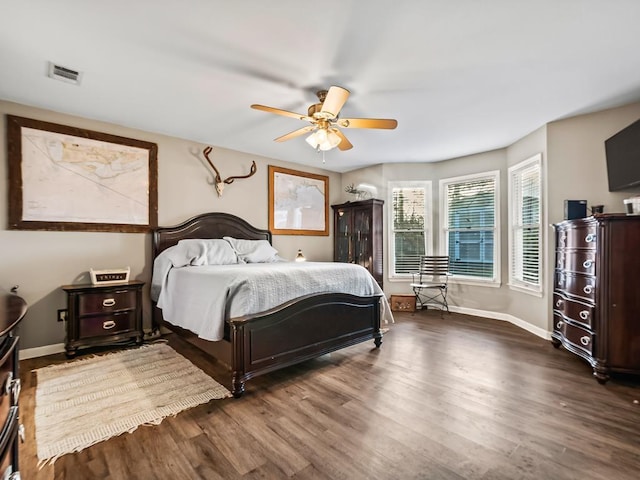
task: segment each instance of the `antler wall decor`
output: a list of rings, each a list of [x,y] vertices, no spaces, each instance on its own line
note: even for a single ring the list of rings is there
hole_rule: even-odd
[[[216,190],[219,197],[221,197],[225,186],[225,184],[231,184],[236,179],[240,179],[249,178],[257,172],[257,167],[255,161],[253,161],[250,169],[250,173],[246,175],[242,176],[230,176],[223,180],[218,170],[213,163],[209,157],[209,153],[212,151],[212,147],[208,146],[203,151],[204,156],[209,164],[215,172],[215,176],[214,181]]]

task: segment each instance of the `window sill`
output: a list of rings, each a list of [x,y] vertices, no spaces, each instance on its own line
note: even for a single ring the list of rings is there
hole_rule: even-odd
[[[541,298],[543,297],[543,292],[540,290],[534,287],[527,287],[522,285],[514,284],[508,284],[509,289],[522,293]]]
[[[496,288],[501,288],[501,282],[496,280],[488,280],[484,281],[480,280],[454,278],[450,277],[449,280],[449,284],[454,284],[474,286]]]

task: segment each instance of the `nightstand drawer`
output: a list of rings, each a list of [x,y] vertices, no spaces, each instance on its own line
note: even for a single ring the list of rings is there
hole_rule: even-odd
[[[104,336],[134,330],[136,327],[136,311],[126,311],[107,315],[102,315],[90,317],[83,317],[79,319],[79,338],[86,338]]]
[[[108,292],[87,293],[78,297],[78,314],[81,316],[91,314],[97,314],[127,309],[134,309],[136,306],[136,291],[130,289]]]

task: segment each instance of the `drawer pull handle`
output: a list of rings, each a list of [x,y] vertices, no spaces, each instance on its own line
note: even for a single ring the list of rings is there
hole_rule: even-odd
[[[593,290],[593,286],[591,285],[586,285],[583,289],[584,293],[587,294],[591,294]]]
[[[103,329],[107,330],[115,327],[116,326],[116,322],[112,320],[107,321],[103,322]]]
[[[556,301],[556,307],[560,308],[562,306],[563,302],[563,301],[559,299],[559,300]]]
[[[7,396],[11,394],[13,381],[13,374],[11,371],[7,373],[7,378],[4,385],[4,394],[7,395]]]
[[[579,312],[579,315],[582,320],[587,320],[589,317],[589,312],[586,310],[584,310]]]
[[[103,299],[102,305],[105,307],[111,307],[115,305],[116,303],[115,299],[113,298]]]
[[[556,329],[560,330],[562,327],[563,323],[562,321],[558,321],[556,325]]]
[[[580,340],[581,344],[585,346],[589,345],[590,341],[590,337],[588,336],[584,336],[580,338]]]
[[[12,382],[11,389],[13,404],[16,405],[18,404],[18,400],[21,392],[21,383],[20,379],[17,379]]]
[[[595,241],[596,239],[596,235],[592,233],[589,233],[585,238],[585,242],[587,243],[591,243]]]
[[[589,268],[593,265],[593,261],[591,260],[588,260],[584,261],[583,264],[582,264],[584,268]]]

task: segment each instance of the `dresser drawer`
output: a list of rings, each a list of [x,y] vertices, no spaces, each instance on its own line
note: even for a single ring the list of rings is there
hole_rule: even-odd
[[[581,251],[572,251],[560,250],[556,252],[556,268],[560,270],[564,270],[568,272],[585,274],[588,275],[596,275],[596,252],[587,250]]]
[[[558,293],[554,293],[553,300],[553,308],[563,316],[587,327],[587,328],[591,328],[593,324],[594,306],[566,298],[563,294]]]
[[[575,228],[571,228],[559,230],[557,234],[557,246],[560,248],[567,248],[571,249],[575,248],[580,249],[590,249],[595,250],[597,242],[597,229],[595,224],[593,225],[582,225]]]
[[[2,479],[9,478],[10,473],[15,473],[18,465],[13,462],[17,457],[16,442],[16,438],[19,428],[19,414],[17,406],[12,406],[7,419],[0,431],[0,474]]]
[[[134,330],[136,327],[136,314],[134,310],[114,313],[109,315],[102,315],[87,317],[83,317],[79,319],[79,338],[84,338],[106,336]]]
[[[591,356],[593,352],[593,346],[594,335],[591,331],[577,325],[568,322],[557,314],[554,314],[554,330],[560,333],[564,338],[567,341],[577,348]]]
[[[564,291],[567,295],[580,298],[591,302],[595,302],[596,294],[596,277],[571,273],[564,270],[556,270],[556,289]]]
[[[136,291],[130,289],[124,290],[103,292],[87,293],[79,296],[78,301],[78,314],[81,316],[91,314],[105,313],[125,309],[134,309],[136,306]]]
[[[18,404],[18,398],[13,398],[13,394],[19,395],[19,378],[14,377],[15,367],[15,353],[18,342],[18,337],[5,337],[0,348],[0,428],[6,424],[10,414],[12,407]]]

